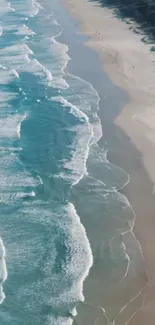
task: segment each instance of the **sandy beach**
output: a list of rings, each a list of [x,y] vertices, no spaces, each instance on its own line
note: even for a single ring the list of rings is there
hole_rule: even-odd
[[[133,232],[129,232],[124,235],[124,241],[128,250],[132,250],[132,243],[136,236],[137,246],[137,250],[133,247],[135,252],[134,263],[131,263],[128,272],[121,282],[111,287],[111,291],[107,291],[98,279],[102,279],[102,265],[97,261],[91,270],[89,275],[84,284],[84,294],[86,298],[86,306],[79,306],[79,311],[74,323],[80,325],[102,324],[113,325],[146,325],[146,321],[149,325],[154,325],[155,313],[155,207],[155,170],[154,166],[155,156],[155,113],[154,111],[155,99],[154,87],[155,83],[155,66],[154,62],[155,56],[150,50],[150,45],[144,44],[141,40],[143,36],[132,31],[131,25],[127,24],[119,19],[117,19],[112,11],[106,8],[101,7],[98,2],[89,2],[86,0],[65,0],[63,3],[70,13],[72,17],[80,23],[81,32],[89,36],[88,46],[99,53],[101,60],[103,60],[103,68],[107,73],[114,84],[125,90],[129,96],[130,100],[128,104],[124,107],[119,115],[111,122],[107,119],[108,122],[106,127],[106,112],[100,111],[100,116],[103,121],[104,131],[109,147],[108,159],[128,172],[130,176],[130,182],[122,191],[127,197],[133,208],[136,217]],[[142,247],[142,255],[137,253]],[[115,139],[115,145],[111,145],[113,139]],[[110,319],[108,319],[106,312],[110,315]],[[109,123],[111,127],[109,131]]]

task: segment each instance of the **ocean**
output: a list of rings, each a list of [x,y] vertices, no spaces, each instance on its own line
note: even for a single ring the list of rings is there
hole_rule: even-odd
[[[124,278],[130,266],[130,259],[121,235],[133,229],[135,215],[126,197],[118,192],[129,182],[129,176],[125,171],[109,162],[107,158],[108,145],[100,147],[98,142],[104,135],[98,114],[100,101],[99,94],[92,84],[78,75],[73,75],[68,68],[69,61],[75,59],[69,56],[69,45],[65,43],[66,37],[63,15],[64,10],[57,0],[43,0],[39,2],[32,0],[12,0],[12,2],[1,0],[0,5],[0,117],[0,206],[1,210],[0,225],[0,303],[0,323],[4,325],[48,325],[71,324],[76,313],[76,307],[85,300],[83,289],[83,284],[93,264],[98,257],[106,267],[103,268],[103,280],[105,288]],[[73,35],[74,42],[77,35]]]

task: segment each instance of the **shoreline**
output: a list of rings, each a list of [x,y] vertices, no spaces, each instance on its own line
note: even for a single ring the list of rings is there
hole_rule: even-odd
[[[115,85],[125,90],[129,95],[130,101],[117,116],[117,113],[112,123],[109,117],[100,109],[99,116],[104,124],[104,134],[110,146],[108,153],[108,160],[120,167],[129,173],[130,181],[120,192],[126,195],[134,209],[136,216],[134,232],[141,245],[145,261],[145,269],[147,270],[149,278],[147,278],[147,273],[142,273],[140,277],[143,284],[139,293],[135,298],[136,301],[131,301],[125,313],[121,312],[121,317],[117,317],[116,325],[124,325],[124,320],[132,318],[126,324],[133,325],[144,324],[149,320],[149,325],[153,325],[155,317],[154,307],[155,305],[155,283],[153,255],[155,222],[153,222],[153,214],[155,210],[154,196],[152,190],[152,185],[155,179],[155,174],[153,165],[153,161],[155,157],[155,152],[152,153],[153,141],[153,124],[149,118],[148,104],[151,104],[153,115],[153,102],[155,101],[153,91],[153,85],[155,78],[153,74],[153,64],[146,73],[151,76],[149,85],[147,85],[148,81],[145,71],[140,70],[146,62],[152,62],[152,55],[149,51],[149,46],[144,45],[140,40],[141,36],[133,33],[125,23],[114,18],[110,10],[98,6],[94,6],[93,2],[89,3],[85,0],[73,0],[75,1],[65,0],[65,5],[73,18],[77,20],[82,28],[82,32],[90,38],[86,43],[87,46],[98,52],[104,64],[103,68],[107,73]],[[113,47],[112,31],[103,29],[107,23],[115,25],[116,36],[121,35],[122,38],[120,43],[127,38],[128,42],[127,50],[129,54],[126,53],[126,46],[119,52],[118,45],[116,41]],[[136,55],[129,60],[130,52],[136,45]],[[152,250],[150,254],[150,246],[146,239],[150,239],[151,234]],[[113,144],[108,141],[116,136],[117,140]],[[129,234],[127,234],[126,242],[131,241]],[[113,129],[107,130],[114,122]],[[101,321],[103,325],[103,313],[101,313]],[[103,14],[106,21],[107,22],[103,23]],[[149,223],[145,217],[149,215]],[[146,136],[149,129],[150,137]],[[130,154],[134,155],[130,160]],[[112,37],[109,43],[109,36]],[[127,135],[124,141],[124,134]],[[141,55],[143,59],[141,64]],[[82,322],[77,324],[83,325]],[[132,74],[130,71],[132,66]],[[90,317],[89,322],[92,322]],[[140,64],[138,62],[140,57]],[[135,91],[135,84],[137,87]],[[139,42],[137,47],[137,41]],[[134,146],[135,152],[133,150]]]

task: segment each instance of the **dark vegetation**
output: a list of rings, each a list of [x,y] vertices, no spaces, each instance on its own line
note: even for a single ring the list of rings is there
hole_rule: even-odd
[[[154,42],[155,40],[155,0],[92,0],[90,1],[95,1],[100,3],[103,6],[105,6],[109,8],[113,8],[116,15],[122,19],[126,20],[130,24],[130,20],[136,22],[138,26],[135,31],[136,32],[144,31],[142,32],[149,37],[142,39],[146,42]]]

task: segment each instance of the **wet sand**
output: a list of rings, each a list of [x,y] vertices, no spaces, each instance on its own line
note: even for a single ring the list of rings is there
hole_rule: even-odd
[[[79,307],[79,311],[74,323],[80,325],[102,324],[115,325],[141,325],[145,324],[154,325],[155,315],[155,206],[155,189],[154,185],[155,181],[155,170],[154,166],[155,156],[155,110],[154,112],[155,98],[154,88],[155,82],[155,65],[153,61],[155,58],[150,50],[150,46],[141,42],[142,35],[135,34],[129,27],[129,25],[116,18],[113,12],[106,8],[100,7],[99,2],[87,2],[87,0],[65,0],[64,4],[71,14],[80,24],[82,32],[89,36],[88,46],[98,52],[103,62],[103,68],[108,74],[113,83],[126,91],[129,96],[129,103],[123,107],[120,115],[114,114],[116,118],[111,118],[106,110],[101,109],[99,114],[103,123],[104,135],[108,143],[108,159],[128,172],[130,176],[130,182],[122,191],[128,198],[135,212],[136,217],[133,232],[129,232],[124,235],[124,241],[127,248],[127,252],[132,258],[128,272],[121,282],[111,286],[111,290],[106,291],[105,284],[101,282],[103,270],[103,266],[100,259],[96,259],[88,277],[84,284],[84,294],[86,298],[86,304]],[[132,242],[136,243],[137,247],[132,247]],[[142,255],[138,254],[142,247]],[[110,320],[106,317],[110,315]],[[111,321],[115,318],[115,323]]]

